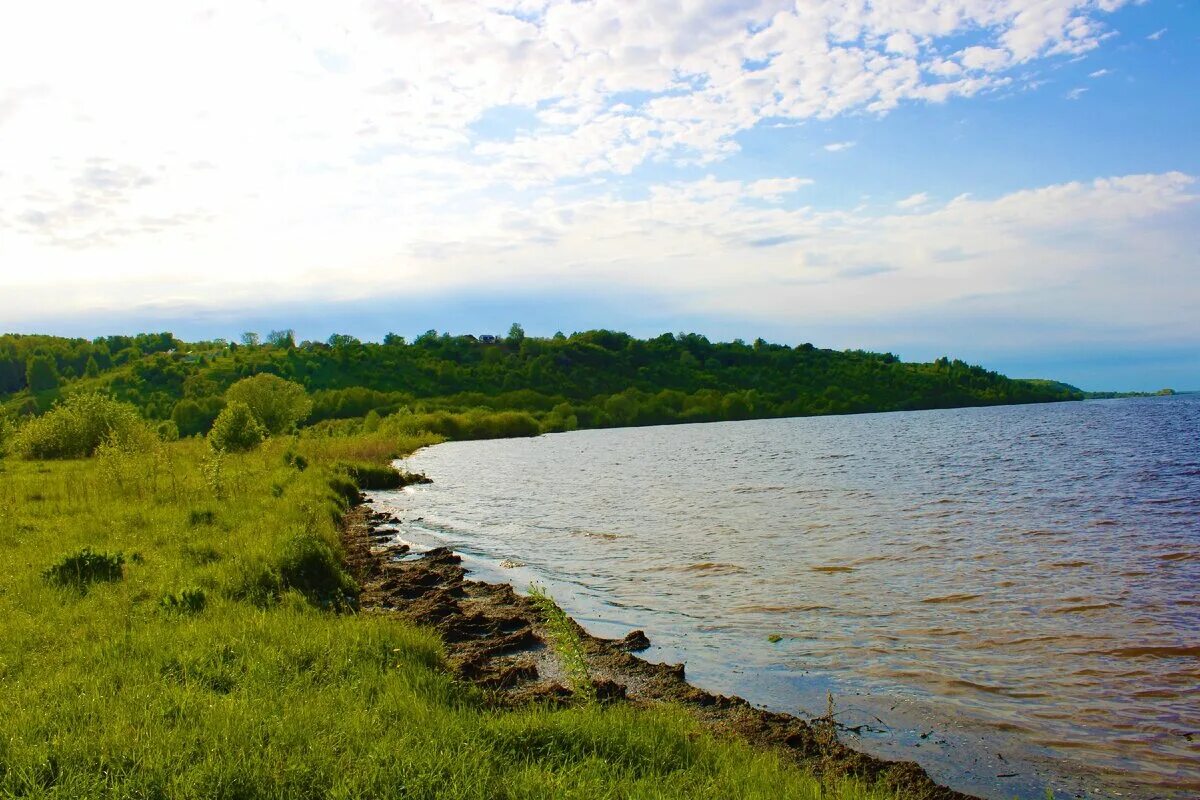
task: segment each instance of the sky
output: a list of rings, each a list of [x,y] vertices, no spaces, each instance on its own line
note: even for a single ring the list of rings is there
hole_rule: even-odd
[[[606,326],[648,336],[668,331],[893,352],[910,361],[950,355],[1016,376],[1056,378],[1090,389],[1200,389],[1200,8],[1196,0],[457,0],[169,2],[7,2],[0,11],[0,330],[83,336],[168,329],[185,338],[236,337],[241,331],[293,327],[299,338],[323,339],[335,331],[377,341],[387,332],[503,332],[516,320],[533,336]]]

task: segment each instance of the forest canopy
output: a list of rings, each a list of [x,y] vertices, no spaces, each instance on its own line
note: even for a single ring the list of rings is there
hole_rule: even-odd
[[[498,430],[531,432],[585,428],[1007,404],[1083,399],[1079,389],[1051,381],[1014,379],[947,357],[927,363],[906,363],[889,353],[821,349],[809,344],[792,346],[756,341],[713,342],[698,333],[680,333],[640,339],[619,331],[593,330],[550,337],[531,337],[516,323],[505,337],[455,336],[430,330],[411,341],[391,333],[380,343],[364,342],[345,333],[297,344],[291,330],[241,334],[237,343],[223,340],[183,342],[168,332],[81,339],[12,334],[0,336],[0,414],[12,418],[46,413],[60,399],[81,392],[100,392],[134,406],[149,420],[172,420],[182,436],[206,435],[229,400],[256,405],[262,389],[288,381],[304,389],[267,414],[269,430],[404,412],[468,435],[477,425],[464,417],[451,425],[445,416],[470,412],[516,412]]]

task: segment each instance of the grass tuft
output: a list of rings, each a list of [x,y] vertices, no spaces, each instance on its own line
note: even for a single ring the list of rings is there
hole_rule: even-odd
[[[84,589],[91,583],[120,581],[123,577],[124,556],[120,553],[112,554],[94,551],[88,546],[74,553],[66,556],[43,572],[43,576],[47,581],[62,586]]]

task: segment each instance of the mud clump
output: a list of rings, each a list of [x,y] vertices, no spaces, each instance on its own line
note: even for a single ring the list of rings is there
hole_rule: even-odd
[[[634,630],[628,634],[615,645],[620,649],[629,652],[639,652],[649,648],[652,644],[643,630]]]
[[[381,540],[390,540],[393,533],[379,530],[400,520],[359,505],[346,514],[342,530],[347,566],[361,587],[359,605],[365,613],[393,614],[436,630],[444,641],[448,663],[458,678],[482,687],[497,706],[518,707],[531,703],[566,706],[579,701],[568,686],[567,670],[547,642],[552,639],[535,602],[516,593],[510,585],[468,580],[460,558],[447,548],[435,548],[414,559],[405,545],[378,546]],[[631,654],[651,646],[644,631],[633,631],[621,640],[599,639],[571,621],[582,647],[597,702],[643,705],[670,703],[686,710],[714,734],[739,737],[754,745],[780,750],[824,778],[854,777],[914,800],[973,800],[969,796],[938,785],[914,762],[887,762],[849,748],[838,740],[833,720],[805,720],[756,708],[741,698],[713,694],[686,683],[684,665],[653,664]]]

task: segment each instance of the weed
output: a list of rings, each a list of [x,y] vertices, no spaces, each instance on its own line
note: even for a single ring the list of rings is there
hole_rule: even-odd
[[[529,595],[542,614],[551,640],[551,645],[562,663],[572,690],[577,698],[588,705],[595,704],[597,700],[595,688],[589,670],[581,639],[576,629],[574,621],[560,608],[546,591],[535,584],[529,586]]]
[[[227,495],[227,485],[225,473],[226,456],[224,450],[214,449],[201,461],[201,472],[205,482],[214,499],[221,500]]]

